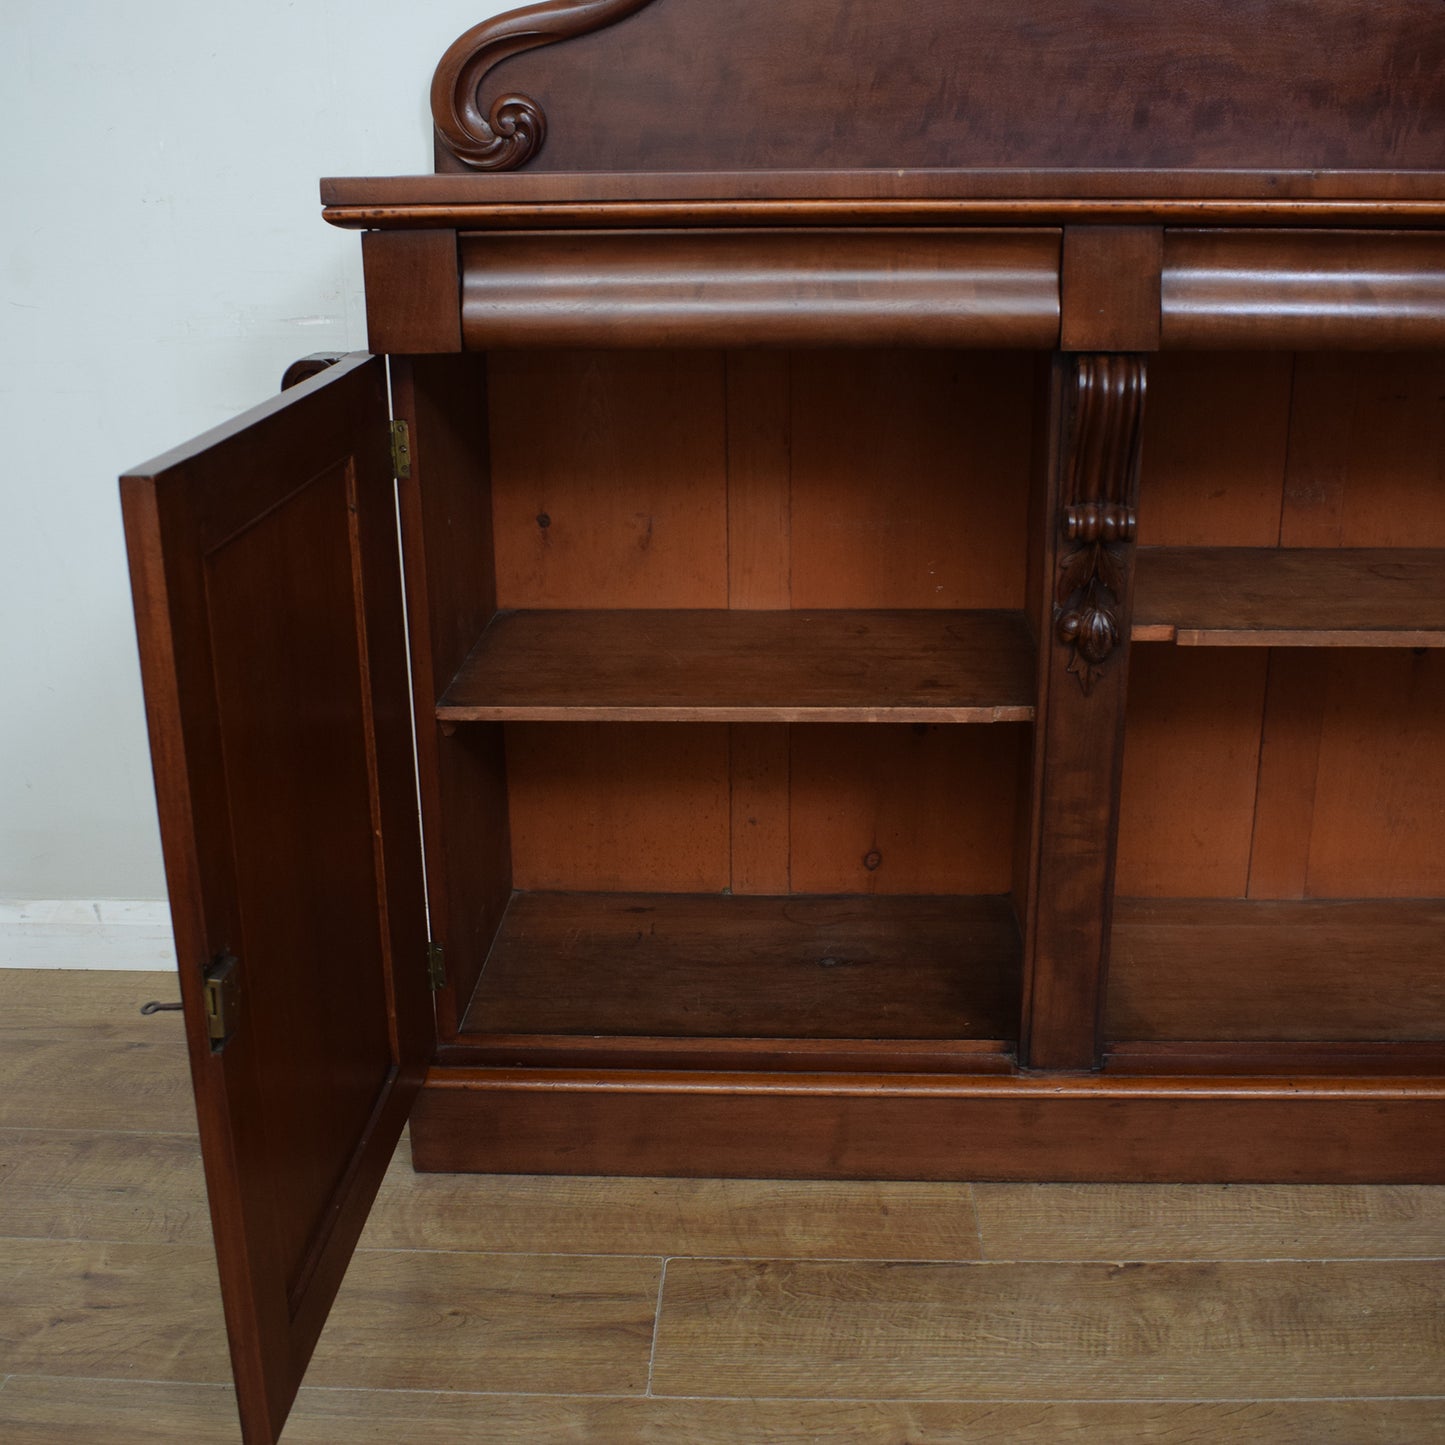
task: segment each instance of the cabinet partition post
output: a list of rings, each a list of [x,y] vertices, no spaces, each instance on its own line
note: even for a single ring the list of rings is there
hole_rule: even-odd
[[[1146,373],[1146,359],[1141,355],[1087,353],[1056,356],[1050,393],[1046,514],[1038,589],[1039,659],[1029,902],[1025,933],[1025,986],[1021,1059],[1033,1068],[1086,1069],[1096,1066],[1110,924],[1127,681],[1136,505]]]
[[[369,349],[376,354],[415,355],[459,352],[462,348],[460,286],[457,232],[449,229],[372,230],[363,234],[362,243]]]

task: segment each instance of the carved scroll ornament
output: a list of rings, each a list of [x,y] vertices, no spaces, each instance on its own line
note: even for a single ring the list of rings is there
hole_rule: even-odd
[[[645,7],[652,0],[550,0],[486,20],[461,36],[445,53],[433,77],[431,103],[435,128],[443,143],[466,165],[483,170],[510,170],[525,164],[542,147],[546,132],[546,117],[537,102],[522,94],[502,94],[487,107],[479,91],[489,72],[510,56],[606,27]]]
[[[1126,590],[1136,523],[1135,511],[1146,378],[1144,357],[1125,355],[1083,355],[1076,362],[1065,490],[1061,518],[1066,547],[1061,556],[1056,598],[1055,623],[1058,640],[1072,650],[1068,670],[1076,675],[1085,694],[1089,694],[1119,643],[1123,622],[1120,613]]]

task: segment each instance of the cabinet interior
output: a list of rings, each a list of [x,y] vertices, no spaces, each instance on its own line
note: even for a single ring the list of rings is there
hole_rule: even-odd
[[[1445,363],[1435,354],[1259,354],[1159,357],[1152,362],[1139,519],[1140,565],[1130,675],[1105,1038],[1114,1041],[1356,1042],[1445,1040],[1445,990],[1434,967],[1445,931],[1445,553]],[[1153,621],[1174,609],[1180,624],[1171,647]],[[1182,558],[1169,583],[1160,562]]]
[[[415,361],[417,407],[485,444],[428,458],[428,430],[419,434],[419,489],[465,500],[428,514],[428,585],[465,618],[418,708],[439,753],[427,848],[453,1000],[443,1043],[477,1061],[588,1060],[640,1048],[652,1059],[715,1060],[730,1039],[767,1062],[867,1060],[871,1068],[1005,1067],[1019,1040],[1034,747],[1038,483],[1046,429],[1041,358],[1028,352],[836,351],[530,351]],[[1419,961],[1441,938],[1445,823],[1445,580],[1436,549],[1445,544],[1445,361],[1412,354],[1175,354],[1151,358],[1140,495],[1139,554],[1104,1037],[1108,1045],[1445,1039],[1445,993],[1420,980]]]
[[[921,1041],[926,1053],[1005,1055],[1019,1036],[1022,887],[1035,678],[1034,640],[1025,613],[1039,362],[1029,353],[896,352],[496,352],[470,367],[479,386],[450,388],[450,406],[486,410],[457,424],[486,427],[492,540],[486,555],[448,547],[489,614],[458,668],[437,680],[438,748],[466,757],[490,794],[487,818],[473,788],[442,794],[439,832],[506,833],[506,847],[444,849],[448,896],[473,909],[480,866],[498,906],[469,931],[446,931],[460,1043],[528,1052],[577,1048],[579,1040],[770,1040],[875,1042]],[[419,486],[429,484],[422,435]]]

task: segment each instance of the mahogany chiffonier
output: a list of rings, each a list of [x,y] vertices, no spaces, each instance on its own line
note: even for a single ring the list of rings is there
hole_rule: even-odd
[[[215,1235],[246,1440],[275,1440],[404,1122],[418,1169],[934,1179],[1445,1181],[1445,14],[1437,0],[555,0],[482,23],[447,51],[434,80],[436,175],[324,182],[326,220],[362,231],[372,354],[298,367],[278,398],[124,478],[122,485],[168,874]]]

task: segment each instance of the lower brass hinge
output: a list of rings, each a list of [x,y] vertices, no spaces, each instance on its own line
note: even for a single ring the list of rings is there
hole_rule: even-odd
[[[441,945],[434,942],[429,942],[427,948],[427,960],[428,978],[433,992],[442,989],[446,983],[443,949]]]
[[[390,425],[390,445],[392,472],[397,479],[409,479],[411,475],[411,457],[409,425],[405,420],[391,420]]]
[[[239,960],[231,954],[222,954],[207,969],[203,978],[203,996],[208,1035],[213,1051],[219,1051],[233,1034],[236,1026],[239,995]]]

